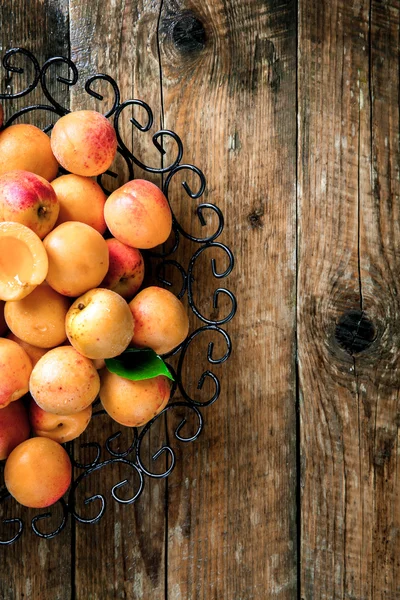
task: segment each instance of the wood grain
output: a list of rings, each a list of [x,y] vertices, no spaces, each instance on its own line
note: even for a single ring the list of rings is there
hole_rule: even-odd
[[[398,235],[398,147],[395,142],[398,134],[398,54],[399,6],[397,2],[316,2],[304,0],[300,3],[298,84],[299,112],[298,204],[299,224],[298,335],[301,411],[302,506],[301,513],[301,598],[396,598],[399,594],[399,570],[398,456],[397,452],[399,369],[398,330],[399,309],[397,276],[399,256]],[[341,316],[349,310],[359,310],[374,323],[376,338],[362,353],[346,353],[335,340],[335,328]]]
[[[46,598],[65,600],[70,599],[71,563],[71,530],[69,522],[64,531],[56,538],[49,540],[38,538],[30,529],[30,524],[33,517],[47,511],[25,509],[9,499],[0,508],[0,519],[18,517],[23,518],[25,529],[22,536],[12,547],[0,547],[0,554],[2,566],[0,581],[0,598],[7,600],[20,600],[24,599],[39,600]],[[68,2],[60,0],[54,2],[33,0],[29,5],[30,19],[27,18],[27,3],[17,0],[5,0],[0,6],[1,46],[1,57],[7,49],[16,46],[25,47],[34,53],[40,64],[52,56],[59,54],[68,54],[69,39],[68,20]],[[25,61],[19,57],[18,65],[25,68],[25,73],[21,75],[14,74],[10,80],[5,77],[5,70],[1,71],[1,89],[14,93],[23,89],[33,74]],[[34,93],[15,101],[5,103],[5,112],[7,118],[19,108],[46,100],[38,88]],[[61,521],[61,511],[56,507],[52,509],[53,517],[49,522],[43,521],[37,524],[39,529],[48,532],[56,528]],[[41,127],[49,123],[51,117],[38,113],[31,113],[18,122],[31,122]],[[58,100],[68,107],[69,103],[69,95],[64,85],[56,84],[52,89]],[[9,535],[9,530],[4,528],[1,535]]]
[[[226,326],[234,341],[233,357],[216,373],[221,377],[222,389],[220,400],[205,410],[206,427],[198,442],[181,447],[176,471],[168,481],[168,523],[167,590],[169,599],[236,599],[293,598],[296,592],[295,373],[294,338],[295,306],[295,183],[296,172],[295,71],[295,2],[202,1],[164,1],[160,25],[161,57],[165,127],[173,127],[183,139],[186,160],[202,167],[209,183],[205,201],[215,202],[225,214],[226,227],[220,239],[235,251],[235,272],[225,281],[212,281],[209,258],[202,263],[201,277],[196,283],[196,297],[205,315],[211,314],[213,290],[222,284],[233,290],[239,298],[239,314]],[[207,213],[207,228],[199,226],[194,203],[184,196],[180,181],[171,186],[171,201],[186,229],[203,235],[212,229],[212,216]],[[186,380],[196,381],[206,366],[206,346],[199,343],[186,360]],[[222,317],[229,308],[227,302],[217,313]],[[223,270],[223,256],[218,256],[219,270]],[[172,439],[176,422],[169,424]],[[208,398],[205,389],[198,400]],[[200,326],[193,318],[191,326]]]

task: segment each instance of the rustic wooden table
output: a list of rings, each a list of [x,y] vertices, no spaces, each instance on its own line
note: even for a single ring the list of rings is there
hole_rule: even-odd
[[[100,70],[115,75],[124,98],[141,97],[153,107],[157,123],[178,131],[186,148],[185,158],[202,167],[208,179],[208,197],[222,208],[227,221],[222,240],[235,250],[236,264],[228,284],[238,297],[239,312],[228,327],[235,350],[221,372],[222,392],[218,402],[206,410],[206,428],[197,442],[177,449],[177,466],[169,481],[151,481],[136,505],[126,507],[110,501],[103,519],[95,526],[69,524],[59,536],[47,542],[28,531],[11,547],[1,548],[1,600],[131,599],[208,600],[400,598],[399,401],[400,377],[400,325],[399,0],[186,0],[3,0],[0,7],[1,51],[18,44],[33,50],[42,64],[50,56],[70,54],[83,78]],[[88,105],[79,83],[68,92],[60,82],[57,96],[73,110]],[[148,160],[160,160],[156,150],[139,139],[136,143]],[[195,223],[194,210],[181,202],[179,218]],[[97,481],[97,491],[116,482],[114,472]],[[192,354],[186,373],[194,372],[202,357]],[[91,438],[109,433],[104,423],[91,430]]]

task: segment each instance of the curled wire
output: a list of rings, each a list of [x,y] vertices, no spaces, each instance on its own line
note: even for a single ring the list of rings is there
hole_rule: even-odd
[[[25,68],[14,65],[12,59],[17,56],[21,55],[27,57],[33,66],[34,70],[34,78],[24,89],[19,92],[12,93],[0,94],[0,99],[13,100],[25,96],[34,90],[38,85],[40,78],[40,66],[35,56],[31,52],[24,48],[12,48],[5,53],[2,62],[7,74],[11,73],[22,74],[25,72]],[[6,82],[12,78],[6,77]]]
[[[196,304],[194,298],[193,288],[195,279],[193,275],[193,271],[200,256],[204,253],[217,248],[223,251],[228,258],[228,265],[224,271],[220,272],[217,270],[215,257],[211,258],[211,270],[214,277],[218,279],[227,277],[231,272],[234,266],[234,257],[232,251],[224,244],[217,242],[209,242],[200,247],[191,258],[188,269],[187,285],[188,287],[188,300],[191,309],[198,318],[204,322],[211,325],[220,325],[229,322],[235,315],[237,308],[237,302],[234,294],[227,289],[219,287],[213,292],[213,309],[218,310],[218,300],[221,295],[225,295],[230,300],[231,308],[228,314],[224,317],[211,319],[202,314]]]
[[[84,500],[84,504],[88,505],[97,501],[99,507],[96,515],[91,518],[86,518],[77,513],[75,506],[75,495],[79,485],[93,473],[100,470],[109,465],[120,463],[126,464],[134,470],[138,477],[139,483],[135,492],[129,499],[123,499],[118,496],[117,491],[128,484],[128,480],[124,479],[113,486],[111,490],[112,497],[118,502],[122,504],[130,504],[136,501],[142,492],[144,487],[144,481],[143,474],[136,464],[122,457],[114,458],[98,463],[93,467],[86,470],[73,482],[68,498],[68,504],[70,512],[77,521],[81,523],[92,524],[98,522],[103,515],[106,508],[106,500],[104,495],[100,494],[95,494]]]
[[[183,407],[196,415],[198,422],[197,428],[194,434],[188,437],[184,437],[180,433],[187,422],[185,418],[181,420],[174,432],[175,438],[181,442],[192,442],[198,438],[203,428],[203,418],[199,409],[195,406],[186,402],[171,402],[162,411],[146,424],[139,435],[136,453],[136,461],[141,471],[149,477],[159,479],[168,477],[173,470],[175,465],[176,459],[175,452],[167,443],[152,454],[152,459],[155,463],[162,455],[167,455],[167,466],[160,472],[151,471],[145,467],[141,457],[141,447],[146,435],[150,430],[153,424],[157,421],[161,419],[164,414],[178,407]]]
[[[191,397],[185,388],[182,379],[182,371],[187,351],[194,340],[206,332],[214,332],[221,336],[226,345],[226,349],[223,355],[216,358],[214,355],[214,342],[209,342],[207,352],[207,359],[210,364],[217,365],[224,363],[230,356],[232,349],[232,345],[230,337],[227,332],[218,326],[209,324],[194,331],[186,340],[180,354],[177,370],[177,380],[179,390],[184,398],[190,403],[195,406],[199,406],[204,407],[213,404],[219,397],[221,388],[219,379],[212,371],[208,369],[203,372],[198,380],[197,389],[201,391],[207,378],[214,383],[214,392],[211,397],[206,400],[198,401]]]
[[[64,500],[60,498],[59,502],[62,508],[62,520],[56,529],[50,532],[46,533],[41,532],[37,526],[37,522],[48,519],[52,517],[52,512],[48,512],[38,515],[33,518],[31,522],[31,527],[34,533],[39,537],[46,539],[50,539],[54,537],[60,533],[65,527],[67,523],[68,517],[68,507]]]

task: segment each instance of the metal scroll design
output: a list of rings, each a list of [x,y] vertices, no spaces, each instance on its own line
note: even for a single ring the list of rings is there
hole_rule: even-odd
[[[165,408],[141,429],[130,428],[130,441],[124,450],[117,447],[122,431],[117,431],[106,439],[103,445],[96,441],[80,444],[78,440],[66,445],[74,467],[75,478],[65,499],[59,500],[57,510],[45,510],[30,519],[30,528],[35,535],[47,539],[56,536],[66,527],[69,517],[83,524],[94,524],[103,516],[107,505],[106,493],[93,493],[85,498],[84,485],[91,486],[98,472],[118,466],[129,472],[129,476],[115,483],[109,492],[113,500],[121,504],[133,504],[141,495],[147,478],[161,479],[170,476],[176,462],[175,444],[195,442],[203,430],[205,421],[203,411],[219,398],[223,384],[214,369],[229,359],[232,348],[230,336],[223,327],[234,317],[237,307],[236,299],[232,291],[219,285],[234,269],[234,255],[226,245],[218,241],[224,229],[224,217],[218,205],[201,200],[206,191],[206,180],[202,171],[194,165],[182,163],[183,145],[178,135],[170,130],[162,129],[151,134],[154,122],[153,113],[148,104],[137,98],[121,102],[119,86],[111,76],[98,72],[84,82],[84,91],[101,103],[105,98],[95,88],[99,81],[106,83],[110,91],[103,114],[113,122],[117,135],[118,151],[127,165],[128,179],[134,178],[134,168],[138,167],[146,172],[163,176],[163,190],[170,203],[173,216],[172,236],[163,249],[146,252],[156,284],[171,287],[172,283],[167,273],[175,272],[180,282],[175,294],[188,304],[197,326],[182,344],[163,357],[175,378],[170,401]],[[23,48],[12,48],[5,53],[2,62],[5,72],[6,93],[0,94],[2,104],[27,96],[37,89],[41,90],[45,100],[41,103],[27,105],[9,116],[3,125],[3,129],[29,114],[31,123],[35,113],[45,110],[51,117],[51,122],[43,131],[50,131],[57,119],[70,111],[53,96],[54,81],[70,89],[78,83],[79,75],[75,64],[68,58],[58,56],[49,59],[42,66],[31,52]],[[128,118],[136,136],[145,135],[160,154],[160,167],[146,164],[124,140],[121,125],[123,116],[132,115],[134,109],[135,115]],[[209,340],[204,359],[205,367],[197,381],[186,382],[186,358],[195,346],[198,354],[201,340]],[[0,545],[11,545],[21,537],[25,529],[24,519],[20,517],[0,518]],[[153,451],[150,465],[146,463],[152,428],[163,420],[172,432],[165,443]],[[207,233],[201,236],[185,229],[174,213],[174,207],[184,204],[195,215],[194,226],[197,232],[203,228]],[[182,240],[195,247],[185,265],[179,261],[177,256]],[[207,282],[212,288],[207,301],[195,298],[197,281]],[[0,508],[13,501],[4,486],[0,490]],[[29,71],[31,80],[18,90],[19,76]],[[93,415],[96,419],[109,418],[103,409],[95,407]],[[173,142],[173,158],[167,158],[165,148],[167,139]],[[85,461],[79,460],[81,450],[91,456]],[[97,180],[107,193],[101,174]],[[106,174],[116,178],[116,173],[109,170]],[[189,173],[191,185],[184,179],[178,184]],[[175,368],[169,363],[178,360]],[[212,312],[208,316],[205,306]],[[65,72],[59,75],[60,67]]]

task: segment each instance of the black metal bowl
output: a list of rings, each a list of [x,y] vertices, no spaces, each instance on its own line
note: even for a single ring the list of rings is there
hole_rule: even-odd
[[[106,511],[106,497],[98,492],[77,501],[77,493],[90,475],[112,464],[131,472],[134,492],[128,497],[120,497],[121,488],[128,484],[127,477],[112,487],[111,494],[115,501],[122,504],[133,504],[141,495],[147,478],[167,478],[175,466],[175,454],[167,435],[165,444],[151,454],[158,467],[150,470],[142,456],[142,449],[155,423],[176,413],[179,418],[172,434],[178,442],[188,443],[198,439],[204,425],[203,409],[217,400],[221,392],[220,378],[210,369],[225,362],[230,357],[232,345],[229,335],[222,327],[234,317],[236,310],[235,295],[225,287],[215,287],[214,281],[226,278],[232,271],[235,257],[227,246],[218,241],[224,229],[224,221],[222,211],[213,203],[199,201],[206,189],[206,179],[201,170],[194,165],[182,163],[183,145],[178,135],[171,130],[161,129],[152,135],[151,142],[160,153],[160,167],[146,165],[124,142],[120,131],[122,119],[137,107],[147,117],[144,125],[132,115],[129,119],[137,135],[148,133],[153,125],[153,112],[146,103],[136,98],[121,102],[118,84],[107,74],[94,74],[83,83],[87,94],[98,101],[103,101],[103,97],[95,88],[100,84],[110,86],[112,100],[108,97],[106,117],[113,121],[118,141],[118,152],[123,161],[128,180],[133,178],[135,166],[148,173],[162,175],[164,193],[170,202],[173,215],[173,228],[170,241],[159,251],[145,252],[146,268],[158,285],[172,286],[177,296],[186,301],[194,316],[195,326],[182,344],[164,357],[175,378],[170,402],[163,411],[142,428],[120,428],[103,442],[95,441],[82,443],[78,440],[65,445],[74,467],[75,478],[66,497],[60,500],[56,511],[42,513],[30,518],[31,528],[36,535],[43,538],[52,538],[63,530],[70,516],[82,523],[96,523]],[[52,90],[55,82],[71,87],[78,83],[78,70],[70,58],[56,57],[47,60],[41,67],[35,56],[25,48],[12,48],[6,52],[3,58],[5,93],[0,95],[6,114],[3,129],[18,121],[39,124],[38,115],[46,114],[51,121],[42,128],[48,133],[57,118],[71,112],[57,101]],[[206,226],[206,216],[212,224],[212,232],[203,237],[185,230],[176,218],[169,195],[172,179],[190,173],[192,182],[197,180],[196,189],[192,189],[186,181],[182,181],[182,193],[194,202],[187,210],[195,211],[198,229]],[[16,516],[7,518],[3,514],[0,545],[8,545],[18,541],[24,530],[24,519]],[[184,384],[185,358],[196,344],[196,354],[202,354],[205,368],[195,380]],[[46,103],[29,104],[7,116],[8,102],[14,111],[17,99],[30,95],[34,90],[41,91]],[[0,489],[0,508],[12,516],[18,506],[7,491],[3,483]],[[201,303],[195,300],[195,286],[202,277],[211,285],[207,303],[203,297]],[[40,531],[39,522],[50,518],[54,512],[61,523],[51,531]],[[164,167],[165,145],[171,141],[175,148],[175,158]],[[23,90],[13,91],[19,76],[29,73],[32,79]],[[94,419],[109,419],[97,401],[94,405]],[[89,517],[78,514],[77,505],[93,505]],[[185,266],[178,250],[185,239]],[[212,315],[207,317],[203,306],[212,304]],[[223,271],[219,272],[216,265],[217,258],[225,263]],[[97,178],[105,192],[109,194],[102,175]],[[127,430],[122,437],[129,440],[121,449],[121,429]],[[92,456],[82,462],[77,456],[82,452]],[[67,77],[56,74],[60,67],[69,72]],[[117,177],[115,172],[107,171],[106,176]],[[224,308],[218,308],[219,301],[223,298]],[[158,460],[163,454],[162,469]],[[197,384],[197,393],[190,391]],[[215,356],[217,347],[219,356]]]

